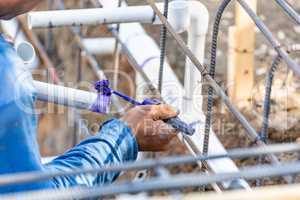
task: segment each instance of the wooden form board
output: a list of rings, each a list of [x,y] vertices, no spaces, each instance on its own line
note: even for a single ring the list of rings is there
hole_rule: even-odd
[[[228,47],[229,45],[228,56],[227,81],[229,95],[232,101],[239,105],[246,101],[250,99],[252,95],[252,91],[254,84],[254,60],[255,38],[255,25],[247,14],[240,5],[236,2],[235,11],[236,14],[235,19],[235,26],[229,27]],[[250,0],[252,1],[247,1],[248,5],[255,11],[257,6],[257,0]]]
[[[205,194],[201,193],[198,193],[183,195],[182,199],[180,196],[180,200],[299,200],[300,198],[300,184],[294,184],[296,185],[273,186],[263,187],[249,191],[244,190],[234,191],[219,193],[209,193]],[[151,200],[175,200],[175,198],[171,197],[167,196],[169,197],[155,197],[149,199]]]

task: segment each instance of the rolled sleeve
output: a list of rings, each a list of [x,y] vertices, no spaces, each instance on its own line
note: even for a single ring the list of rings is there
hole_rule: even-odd
[[[103,124],[98,134],[85,140],[72,149],[45,166],[47,169],[54,170],[64,171],[81,168],[100,167],[106,165],[134,161],[136,160],[138,152],[138,148],[136,140],[131,130],[127,125],[127,124],[117,119],[113,119]],[[104,173],[85,175],[80,175],[54,178],[53,181],[57,188],[73,186],[88,186],[88,187],[110,183],[114,181],[119,176],[120,172],[106,172]]]

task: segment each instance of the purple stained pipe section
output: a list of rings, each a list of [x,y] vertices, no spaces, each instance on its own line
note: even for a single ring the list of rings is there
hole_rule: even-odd
[[[91,111],[100,113],[105,114],[109,113],[110,109],[110,100],[112,93],[111,89],[109,87],[109,81],[107,80],[101,80],[103,81],[99,81],[94,84],[95,86],[96,91],[97,89],[98,95],[96,101],[92,106],[91,109]]]
[[[109,80],[102,80],[97,82],[94,84],[96,91],[97,89],[98,95],[96,101],[92,106],[91,109],[91,111],[100,113],[105,114],[109,113],[110,109],[110,99],[112,94],[114,94],[127,101],[133,104],[134,105],[141,105],[143,104],[130,97],[117,91],[112,90],[109,86],[110,84]]]

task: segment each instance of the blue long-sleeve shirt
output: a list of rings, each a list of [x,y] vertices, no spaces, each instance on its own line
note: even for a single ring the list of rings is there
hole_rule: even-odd
[[[37,125],[37,118],[34,107],[35,105],[35,91],[32,85],[32,79],[31,75],[22,62],[17,56],[13,48],[0,35],[0,175],[3,174],[34,171],[51,171],[56,170],[63,171],[81,168],[99,167],[108,164],[115,164],[128,161],[133,161],[136,159],[138,150],[136,141],[129,127],[122,121],[115,119],[109,121],[103,124],[98,134],[85,140],[67,152],[46,165],[42,165],[36,137]],[[0,187],[0,193],[16,192],[20,191],[29,190],[51,188],[62,188],[74,186],[87,186],[87,187],[109,183],[115,180],[119,173],[110,172],[108,173],[92,174],[84,175],[57,177],[47,181],[3,187]]]

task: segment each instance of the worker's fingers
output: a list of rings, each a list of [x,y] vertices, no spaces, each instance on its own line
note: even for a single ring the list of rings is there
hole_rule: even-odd
[[[169,149],[170,144],[172,140],[177,134],[177,132],[171,125],[167,124],[160,120],[153,122],[155,123],[157,127],[157,131],[156,136],[158,142],[159,140],[157,147],[156,145],[157,149],[155,150],[160,151],[165,151]]]
[[[157,124],[157,131],[158,129],[157,133],[161,136],[160,137],[168,139],[170,139],[177,135],[178,131],[170,125],[166,123],[161,120],[157,120],[159,121],[155,121],[155,124]]]
[[[175,117],[180,113],[176,109],[169,105],[165,104],[160,104],[162,105],[155,105],[151,107],[151,109],[150,114],[153,120],[159,120],[168,119],[174,117]]]
[[[154,121],[152,120],[151,126],[151,130],[145,130],[146,134],[143,138],[140,144],[142,144],[141,146],[141,150],[144,151],[164,151],[168,149],[169,144],[176,135],[176,131],[174,128],[160,120]],[[150,128],[149,125],[148,128]]]

